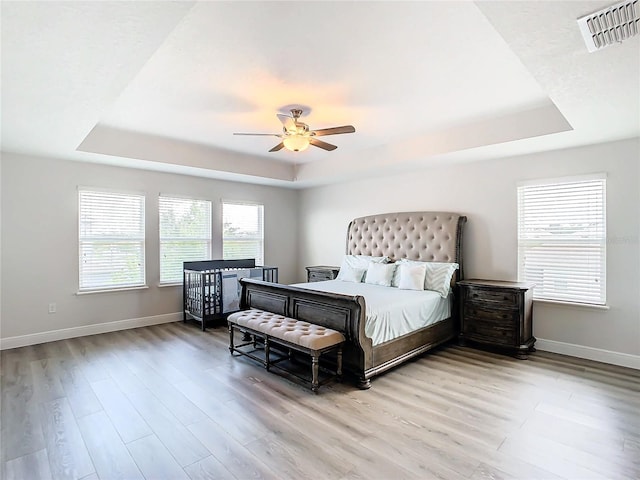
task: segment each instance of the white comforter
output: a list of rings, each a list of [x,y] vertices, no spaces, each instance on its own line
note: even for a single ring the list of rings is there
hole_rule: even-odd
[[[361,295],[365,298],[366,306],[366,315],[365,332],[372,340],[375,346],[450,317],[451,313],[450,298],[442,298],[438,293],[429,290],[417,291],[360,283],[347,282],[339,280],[331,280],[319,282],[295,284],[294,286],[311,290],[350,295]]]

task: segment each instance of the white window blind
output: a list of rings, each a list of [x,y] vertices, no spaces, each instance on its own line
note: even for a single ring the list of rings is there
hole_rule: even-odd
[[[207,260],[211,258],[211,201],[159,196],[160,236],[160,283],[181,283],[183,279],[183,262],[190,261]]]
[[[534,291],[535,299],[587,304],[604,305],[606,301],[606,180],[603,176],[561,180],[519,185],[518,190],[518,230],[519,278],[536,284]]]
[[[244,203],[239,203],[223,202],[223,259],[242,259],[255,258],[256,265],[264,265],[263,207],[263,205]]]
[[[143,286],[145,282],[145,199],[143,195],[79,189],[79,290],[94,290]]]

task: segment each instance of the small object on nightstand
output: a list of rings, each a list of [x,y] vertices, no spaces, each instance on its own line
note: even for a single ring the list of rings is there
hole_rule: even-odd
[[[336,278],[340,269],[339,267],[331,266],[306,266],[307,274],[307,282],[316,282],[321,281],[332,280]]]
[[[532,301],[534,283],[512,282],[472,279],[457,282],[460,289],[460,317],[461,327],[459,342],[462,346],[468,341],[475,342],[512,351],[518,359],[527,359],[527,353],[535,351],[534,345],[536,340],[532,333],[533,328]]]

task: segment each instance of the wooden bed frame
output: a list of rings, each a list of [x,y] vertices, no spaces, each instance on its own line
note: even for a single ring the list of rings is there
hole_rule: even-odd
[[[449,318],[387,342],[374,346],[371,339],[365,333],[366,307],[364,297],[328,293],[251,279],[242,279],[241,309],[255,308],[320,325],[342,332],[347,338],[343,355],[343,364],[345,375],[356,376],[359,388],[370,388],[371,378],[457,336],[459,329],[456,300],[452,304],[452,314]],[[385,255],[394,261],[405,258],[422,261],[455,262],[461,266],[452,280],[452,285],[463,277],[462,250],[462,231],[467,218],[459,214],[446,212],[405,212],[368,216],[355,219],[349,225],[347,239],[347,254],[380,256]]]

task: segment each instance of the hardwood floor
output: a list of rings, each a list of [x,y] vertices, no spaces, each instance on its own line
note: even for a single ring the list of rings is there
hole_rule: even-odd
[[[443,347],[375,379],[371,390],[362,391],[347,383],[322,386],[318,395],[243,358],[229,356],[226,329],[221,327],[202,333],[197,326],[175,323],[74,339],[4,351],[1,355],[2,394],[1,429],[2,479],[244,479],[248,478],[377,479],[640,479],[640,372],[539,351],[526,361],[455,345]]]

